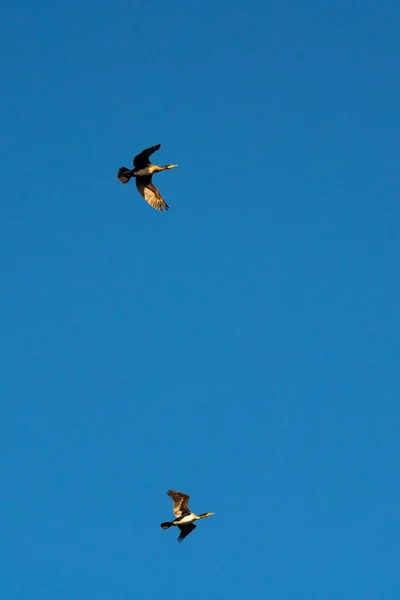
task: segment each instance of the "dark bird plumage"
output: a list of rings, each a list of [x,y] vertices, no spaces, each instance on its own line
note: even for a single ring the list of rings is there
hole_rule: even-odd
[[[173,521],[161,523],[161,529],[167,529],[172,526],[177,526],[181,532],[176,541],[180,542],[196,528],[194,521],[208,517],[214,514],[210,512],[199,515],[196,515],[190,511],[188,504],[190,497],[183,493],[174,490],[170,490],[166,493],[173,501],[173,510],[175,517]]]
[[[129,169],[121,166],[117,173],[117,177],[122,184],[127,184],[133,176],[136,180],[136,186],[139,192],[148,203],[161,212],[164,208],[168,211],[168,206],[162,197],[159,191],[152,182],[152,175],[158,172],[173,168],[177,166],[171,164],[163,166],[153,165],[150,161],[150,156],[162,146],[158,144],[144,150],[133,159],[134,169]]]
[[[181,532],[178,538],[177,539],[178,543],[182,542],[184,538],[188,536],[196,527],[197,526],[193,524],[195,523],[190,523],[186,525],[178,525],[178,529],[179,528]]]

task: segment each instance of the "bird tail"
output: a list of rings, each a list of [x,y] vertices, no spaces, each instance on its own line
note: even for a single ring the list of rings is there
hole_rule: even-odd
[[[165,522],[161,524],[161,528],[164,530],[167,529],[173,525],[173,523],[171,522]]]
[[[121,167],[118,171],[117,176],[120,182],[124,184],[128,183],[132,175],[131,174],[131,170],[125,167]]]

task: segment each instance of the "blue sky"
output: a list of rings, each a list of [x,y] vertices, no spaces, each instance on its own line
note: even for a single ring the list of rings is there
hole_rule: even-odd
[[[2,118],[1,327],[4,354],[1,364],[1,597],[14,600],[203,599],[346,600],[350,598],[397,600],[400,592],[399,553],[399,247],[399,7],[397,2],[243,2],[175,3],[31,2],[24,0],[3,8],[0,21],[4,90],[0,100]],[[143,148],[162,143],[154,159],[157,164],[178,163],[179,168],[154,177],[171,210],[161,214],[147,205],[132,184],[121,186],[115,172]],[[172,516],[168,487],[189,493],[194,512],[214,511],[181,546],[176,543],[176,530],[162,531],[158,525]]]

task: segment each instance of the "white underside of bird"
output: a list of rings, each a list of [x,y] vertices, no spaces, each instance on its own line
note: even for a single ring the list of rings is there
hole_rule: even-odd
[[[198,518],[196,515],[192,514],[188,515],[185,515],[185,516],[181,518],[175,519],[174,523],[179,524],[187,524],[192,522],[198,519]]]

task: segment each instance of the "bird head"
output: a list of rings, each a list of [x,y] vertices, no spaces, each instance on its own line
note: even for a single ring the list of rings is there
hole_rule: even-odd
[[[179,165],[171,164],[166,166],[167,169],[171,169],[176,167]]]
[[[214,512],[206,512],[208,513],[204,513],[198,516],[201,518],[204,518],[209,517],[215,514]]]

